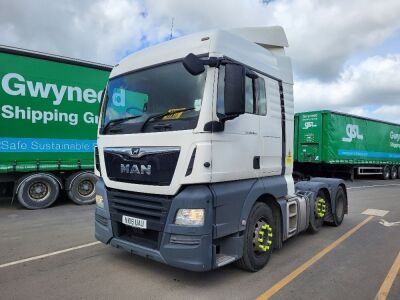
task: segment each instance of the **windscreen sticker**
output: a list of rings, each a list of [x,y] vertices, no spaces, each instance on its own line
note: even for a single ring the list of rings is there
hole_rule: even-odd
[[[194,104],[193,106],[195,110],[196,111],[200,111],[202,102],[202,99],[196,99],[194,100]]]
[[[162,120],[171,120],[178,119],[182,116],[183,112],[178,112],[174,113],[175,111],[179,111],[185,109],[183,108],[176,108],[172,109],[169,109],[168,112],[169,114],[163,117]]]

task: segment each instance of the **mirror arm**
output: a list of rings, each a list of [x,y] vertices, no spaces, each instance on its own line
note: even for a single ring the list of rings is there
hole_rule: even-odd
[[[225,121],[231,120],[239,116],[239,114],[226,115],[226,114],[217,113],[217,117],[219,118],[220,122],[225,123]]]
[[[220,63],[221,63],[221,59],[216,57],[209,57],[208,59],[203,61],[203,64],[211,67],[219,67]]]

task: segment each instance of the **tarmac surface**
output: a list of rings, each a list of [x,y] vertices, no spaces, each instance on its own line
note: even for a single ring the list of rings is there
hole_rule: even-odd
[[[400,299],[400,275],[397,268],[400,264],[400,225],[386,226],[380,223],[381,219],[391,223],[400,221],[400,180],[383,181],[379,180],[359,180],[348,183],[349,211],[340,227],[324,226],[318,234],[304,233],[285,242],[283,248],[274,252],[268,265],[258,273],[248,273],[231,265],[205,273],[196,273],[173,268],[96,242],[94,238],[94,206],[77,206],[65,200],[48,209],[32,211],[23,209],[4,200],[0,201],[0,299],[233,299],[264,299],[270,296],[275,299],[374,299],[379,291],[388,293],[387,299]],[[367,209],[376,209],[389,211],[384,217],[361,214]]]

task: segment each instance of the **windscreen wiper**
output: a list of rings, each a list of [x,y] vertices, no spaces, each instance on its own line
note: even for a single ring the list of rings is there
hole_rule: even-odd
[[[111,126],[113,126],[124,122],[129,120],[137,118],[143,116],[141,115],[135,115],[131,116],[122,118],[115,119],[108,122],[103,128],[102,133],[105,133],[107,129]]]
[[[170,115],[177,113],[185,112],[186,111],[195,110],[194,106],[189,108],[184,108],[180,109],[172,110],[162,113],[152,115],[147,118],[142,125],[141,130],[143,133],[143,130],[148,123],[149,122],[153,120],[156,120],[164,117]]]

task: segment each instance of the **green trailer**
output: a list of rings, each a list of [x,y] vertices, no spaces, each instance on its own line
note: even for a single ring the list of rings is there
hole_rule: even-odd
[[[94,203],[94,186],[96,178],[93,173],[93,160],[100,100],[112,66],[110,66],[19,49],[0,46],[0,195],[16,198],[23,206],[31,209],[48,207],[55,201],[62,190],[67,191],[69,198],[79,204]]]
[[[296,174],[317,175],[334,175],[340,173],[349,174],[353,179],[355,175],[379,175],[384,179],[394,179],[399,177],[400,155],[400,125],[333,111],[323,110],[295,114],[295,168]]]

